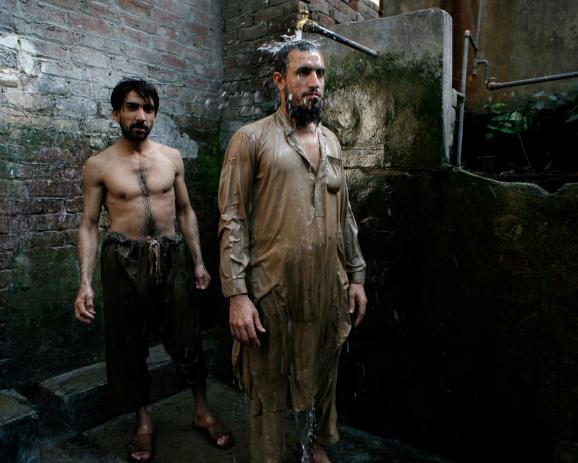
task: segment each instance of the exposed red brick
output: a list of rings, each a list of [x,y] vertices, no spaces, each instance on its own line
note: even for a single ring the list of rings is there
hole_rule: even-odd
[[[26,186],[28,191],[32,196],[41,197],[56,197],[60,198],[73,196],[77,196],[81,194],[81,186],[80,182],[72,181],[61,181],[39,180],[32,181],[27,181]]]
[[[144,31],[150,34],[156,34],[159,26],[157,22],[140,17],[141,16],[125,15],[124,18],[124,23],[131,28],[139,30]]]
[[[142,1],[134,0],[118,0],[121,7],[132,12],[140,15],[151,16],[152,6]]]
[[[73,13],[69,13],[69,24],[73,27],[79,29],[88,31],[92,31],[103,35],[108,33],[109,29],[107,23],[101,19]]]
[[[172,55],[167,54],[163,54],[162,56],[161,54],[161,61],[165,64],[174,68],[182,70],[186,69],[186,62],[183,60]]]
[[[171,53],[176,53],[182,50],[183,46],[177,42],[163,38],[154,37],[152,40],[153,46],[156,49]]]
[[[53,8],[49,6],[31,2],[26,9],[26,14],[28,18],[33,18],[38,21],[44,23],[53,23],[64,24],[66,21],[66,12],[58,9]]]
[[[152,17],[157,23],[170,26],[173,28],[177,27],[184,21],[182,17],[172,12],[159,8],[155,8],[153,12]]]
[[[127,39],[132,42],[138,44],[142,46],[148,46],[149,40],[151,37],[151,35],[145,32],[138,30],[133,29],[129,27],[122,25],[124,26],[119,26],[118,30],[119,36],[123,37],[123,43]]]

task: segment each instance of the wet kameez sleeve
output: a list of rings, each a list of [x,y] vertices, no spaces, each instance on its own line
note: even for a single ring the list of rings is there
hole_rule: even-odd
[[[358,233],[357,225],[350,204],[345,173],[343,171],[342,200],[342,212],[344,219],[342,222],[342,234],[344,243],[345,267],[348,277],[350,283],[357,283],[364,284],[365,280],[365,272],[366,266],[357,237]]]
[[[220,178],[218,198],[220,215],[219,230],[220,252],[220,272],[223,296],[228,297],[235,295],[247,293],[246,272],[250,257],[249,252],[249,233],[248,220],[250,216],[252,207],[253,179],[253,162],[254,150],[249,138],[244,132],[238,131],[233,136],[228,146]]]

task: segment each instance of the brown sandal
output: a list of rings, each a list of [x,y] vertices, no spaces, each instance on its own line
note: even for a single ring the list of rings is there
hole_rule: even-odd
[[[191,427],[199,432],[205,436],[209,443],[219,449],[227,449],[233,446],[234,442],[233,436],[232,434],[223,423],[215,420],[214,422],[205,426],[200,426],[193,422],[191,423]],[[228,439],[223,444],[219,444],[219,439],[225,437]]]
[[[134,434],[128,445],[128,458],[130,462],[139,463],[147,463],[152,461],[154,457],[153,448],[153,440],[154,434],[152,433]],[[140,459],[134,457],[133,455],[139,452],[146,452],[150,453],[148,458]]]

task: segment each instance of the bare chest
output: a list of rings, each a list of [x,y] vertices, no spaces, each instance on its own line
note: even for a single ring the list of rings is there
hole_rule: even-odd
[[[173,189],[175,177],[175,170],[172,164],[168,159],[159,159],[132,160],[127,162],[119,162],[109,167],[104,177],[104,181],[107,194],[121,200],[129,200],[141,197],[152,197],[165,194]]]

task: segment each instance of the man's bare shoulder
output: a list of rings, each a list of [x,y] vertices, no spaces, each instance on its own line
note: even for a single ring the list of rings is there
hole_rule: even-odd
[[[84,177],[89,176],[96,179],[100,179],[101,178],[105,168],[115,156],[114,145],[102,151],[87,158],[84,164]]]
[[[153,142],[155,151],[156,151],[164,157],[171,161],[177,170],[178,171],[184,168],[182,157],[178,150],[165,145],[159,143]]]
[[[89,157],[85,162],[85,168],[97,168],[115,159],[119,154],[119,150],[115,144]]]
[[[155,149],[162,154],[172,159],[182,159],[180,152],[176,149],[153,141]]]

